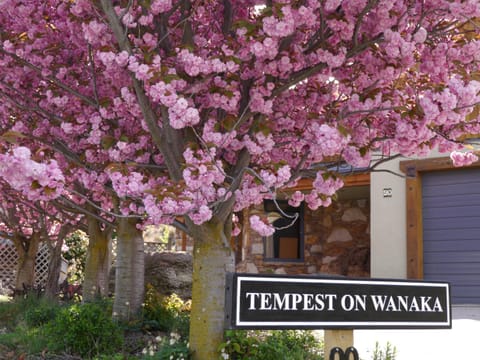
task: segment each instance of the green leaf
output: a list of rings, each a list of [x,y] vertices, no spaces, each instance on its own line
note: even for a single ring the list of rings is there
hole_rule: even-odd
[[[101,144],[103,149],[106,150],[110,149],[113,145],[115,143],[115,139],[113,136],[107,135],[101,139]]]
[[[2,136],[1,134],[0,139],[8,143],[15,144],[17,144],[19,139],[21,139],[25,138],[25,136],[19,132],[15,131],[7,131]]]
[[[472,112],[471,112],[466,116],[465,120],[468,122],[470,122],[474,120],[477,120],[480,114],[480,105],[475,105]]]

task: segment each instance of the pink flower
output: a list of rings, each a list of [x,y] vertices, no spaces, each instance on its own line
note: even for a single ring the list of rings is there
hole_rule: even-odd
[[[151,4],[150,8],[152,13],[155,15],[168,11],[172,8],[172,0],[154,0]]]
[[[211,210],[208,206],[204,205],[203,205],[194,213],[189,215],[189,216],[196,225],[199,225],[211,219],[212,215],[212,211]]]
[[[299,191],[295,191],[295,192],[288,201],[289,205],[296,207],[300,206],[301,202],[303,201],[305,197],[303,193]]]
[[[272,226],[261,220],[259,216],[255,215],[254,215],[250,217],[249,221],[251,226],[253,230],[260,234],[262,236],[268,236],[272,235],[276,231],[275,230]]]
[[[478,160],[478,156],[470,152],[466,152],[454,151],[450,154],[450,157],[455,167],[459,167],[466,166],[470,165]]]
[[[65,179],[56,161],[52,160],[47,163],[41,163],[31,159],[31,150],[25,147],[17,147],[12,151],[12,155],[6,154],[4,155],[0,154],[0,176],[14,189],[21,192],[30,200],[50,200],[58,197],[63,193]]]
[[[426,29],[422,27],[420,27],[414,35],[413,40],[417,43],[424,43],[427,38],[427,34],[428,36]]]

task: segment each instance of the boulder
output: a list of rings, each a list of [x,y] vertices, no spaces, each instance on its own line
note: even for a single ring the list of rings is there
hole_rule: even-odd
[[[192,277],[192,255],[184,252],[163,252],[152,254],[146,254],[145,259],[145,284],[151,284],[159,293],[166,295],[170,295],[174,293],[184,300],[191,299]]]
[[[145,285],[150,284],[161,294],[168,296],[174,293],[184,300],[191,299],[192,279],[192,255],[184,252],[161,252],[157,253],[145,253]],[[110,292],[114,293],[115,269],[113,266],[110,273]]]

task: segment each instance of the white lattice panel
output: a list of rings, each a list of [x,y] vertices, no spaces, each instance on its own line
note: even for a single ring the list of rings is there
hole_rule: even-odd
[[[11,243],[4,241],[0,241],[0,286],[3,288],[7,288],[11,287],[14,283],[15,279],[15,273],[17,265],[18,258],[17,253],[15,247]]]
[[[145,242],[144,245],[144,252],[146,253],[153,254],[155,253],[167,251],[168,244],[164,243],[149,242]]]
[[[48,270],[50,259],[50,253],[47,245],[42,243],[37,254],[35,264],[35,287],[41,287],[45,286],[47,280],[48,274]]]
[[[4,288],[14,288],[15,276],[18,260],[18,256],[15,248],[13,244],[9,242],[4,241],[0,243],[0,286]],[[35,276],[35,286],[40,287],[45,286],[48,274],[48,268],[50,259],[50,255],[48,247],[46,244],[42,244],[37,254],[35,268],[36,275]]]

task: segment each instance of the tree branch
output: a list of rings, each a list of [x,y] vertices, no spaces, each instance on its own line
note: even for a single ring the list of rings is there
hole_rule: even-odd
[[[53,76],[46,76],[46,77],[42,75],[42,69],[34,65],[26,60],[21,58],[15,54],[9,52],[4,49],[3,46],[0,46],[0,52],[12,58],[17,62],[22,65],[31,69],[38,73],[42,78],[51,83],[55,85],[78,98],[87,104],[92,106],[98,110],[99,107],[96,101],[84,95],[72,88],[62,82]]]
[[[178,152],[174,151],[169,147],[173,144],[182,144],[181,132],[173,130],[169,125],[168,116],[167,112],[167,119],[163,118],[163,132],[160,128],[157,122],[157,117],[144,90],[142,83],[131,73],[131,79],[144,119],[151,134],[153,141],[164,157],[171,179],[178,182],[182,177],[181,164],[183,159],[181,155],[179,156]],[[121,50],[126,51],[130,55],[134,54],[128,40],[124,35],[123,27],[120,22],[113,8],[111,1],[107,0],[101,0],[102,9],[106,15],[112,30]]]
[[[223,0],[223,18],[222,31],[224,36],[226,36],[230,34],[233,18],[233,9],[232,4],[230,0]]]

